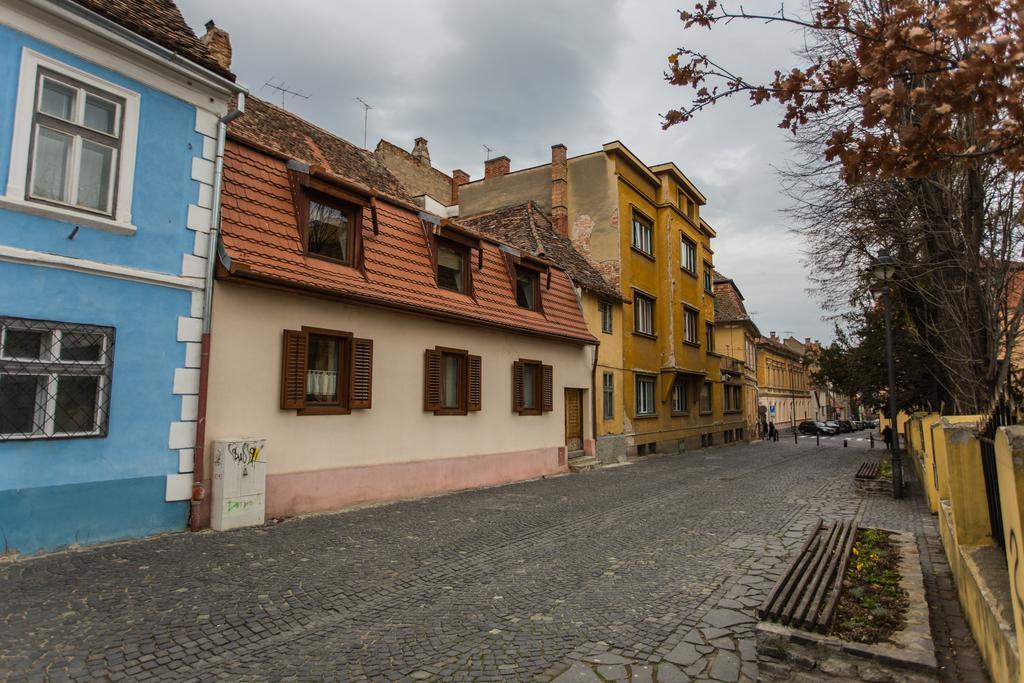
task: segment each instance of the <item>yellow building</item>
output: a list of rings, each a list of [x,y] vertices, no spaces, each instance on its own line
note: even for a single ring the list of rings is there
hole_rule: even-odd
[[[803,356],[796,351],[788,347],[776,336],[775,332],[771,332],[769,337],[761,337],[756,344],[757,352],[759,399],[763,421],[774,422],[777,429],[781,430],[793,427],[801,421],[813,419],[807,372]]]
[[[723,354],[723,379],[727,376],[734,377],[733,382],[742,384],[741,412],[743,416],[745,434],[748,441],[761,438],[760,432],[757,351],[757,342],[761,334],[745,308],[743,296],[733,280],[716,271],[714,284],[715,296],[715,341],[717,350]]]
[[[606,144],[600,150],[567,159],[565,146],[552,146],[552,163],[512,172],[507,156],[487,161],[483,179],[459,186],[459,219],[531,202],[550,215],[553,224],[615,289],[624,304],[596,296],[583,297],[582,304],[588,325],[600,342],[594,384],[597,454],[604,463],[620,460],[630,453],[673,452],[746,438],[742,408],[733,408],[735,394],[730,394],[730,413],[723,414],[725,396],[720,355],[715,348],[712,229],[699,215],[706,198],[672,162],[648,167],[619,141]]]

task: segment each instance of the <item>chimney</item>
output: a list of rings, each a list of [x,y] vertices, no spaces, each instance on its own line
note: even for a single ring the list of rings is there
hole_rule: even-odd
[[[510,169],[510,159],[506,156],[502,156],[485,161],[484,174],[485,179],[507,175]]]
[[[205,23],[207,33],[201,38],[201,42],[206,46],[212,59],[225,70],[230,70],[232,58],[232,50],[228,32],[217,27],[212,19]]]
[[[810,346],[811,344],[811,338],[807,337],[804,342],[805,346]]]
[[[568,237],[567,182],[567,147],[562,144],[552,145],[551,178],[551,215],[554,228],[562,235]]]
[[[455,169],[452,173],[452,206],[459,206],[459,195],[460,187],[468,183],[470,179],[469,174],[460,169]]]
[[[775,331],[771,331],[770,333],[770,337],[773,341],[774,340],[778,337],[776,337],[776,333]]]
[[[430,157],[428,147],[428,141],[422,137],[417,137],[414,142],[414,147],[412,152],[412,156],[423,165],[430,166]]]

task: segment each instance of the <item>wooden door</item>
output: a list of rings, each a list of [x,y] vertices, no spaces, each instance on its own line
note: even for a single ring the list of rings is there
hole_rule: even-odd
[[[582,389],[565,389],[565,419],[566,441],[567,451],[583,450],[582,399]]]

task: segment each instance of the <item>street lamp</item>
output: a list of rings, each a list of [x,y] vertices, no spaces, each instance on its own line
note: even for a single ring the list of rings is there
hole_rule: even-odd
[[[887,250],[881,250],[871,263],[870,270],[875,284],[871,292],[879,294],[884,312],[886,335],[886,348],[888,371],[890,428],[892,433],[891,452],[892,465],[893,497],[897,499],[902,498],[902,469],[899,448],[899,434],[896,424],[895,374],[890,306],[890,284],[896,272],[896,259],[890,256]]]

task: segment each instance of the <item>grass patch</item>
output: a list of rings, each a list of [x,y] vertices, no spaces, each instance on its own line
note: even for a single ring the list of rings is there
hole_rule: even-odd
[[[871,644],[882,641],[903,627],[908,603],[905,592],[900,588],[899,559],[895,546],[887,532],[874,529],[864,529],[857,532],[846,572],[843,578],[843,587],[830,634],[849,641]]]

